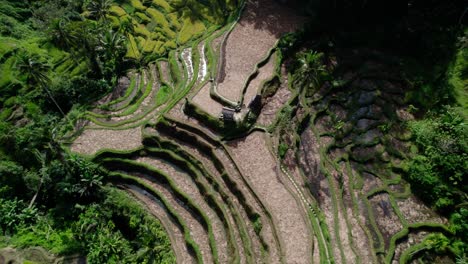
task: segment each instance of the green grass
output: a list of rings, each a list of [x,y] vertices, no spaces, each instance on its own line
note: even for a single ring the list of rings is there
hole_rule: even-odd
[[[114,15],[118,17],[121,17],[126,15],[127,13],[123,8],[119,6],[114,5],[110,7],[109,12]]]
[[[136,16],[139,18],[141,22],[149,23],[151,22],[151,18],[149,17],[145,14],[140,12],[136,12],[135,15]]]
[[[154,0],[152,1],[153,5],[163,8],[167,13],[173,12],[174,10],[174,8],[164,0]]]
[[[169,28],[170,26],[163,13],[156,9],[152,8],[148,8],[146,11],[147,13],[151,18],[153,22],[164,28]]]
[[[125,57],[135,59],[139,59],[141,56],[137,43],[132,35],[129,35],[128,40],[129,40],[128,45],[127,52],[125,56]]]
[[[168,21],[172,26],[178,30],[182,27],[182,25],[179,20],[179,17],[177,13],[169,13],[171,14],[167,14]]]
[[[206,29],[204,24],[200,21],[192,21],[192,19],[188,17],[186,17],[183,22],[183,26],[178,36],[178,43],[180,44],[184,44],[192,38],[198,36],[203,33]]]
[[[156,98],[156,105],[159,105],[157,106],[164,104],[170,97],[172,90],[169,86],[164,85],[163,84],[157,93]]]
[[[136,34],[136,36],[141,36],[145,38],[149,38],[151,37],[151,33],[144,25],[140,24],[136,27],[134,27],[134,30]],[[143,44],[142,46],[144,46]]]
[[[131,5],[137,10],[144,11],[146,8],[141,2],[140,0],[130,0]]]

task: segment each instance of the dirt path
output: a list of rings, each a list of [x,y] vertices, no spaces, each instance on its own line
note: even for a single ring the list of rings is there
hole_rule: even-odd
[[[302,23],[303,19],[299,17],[290,9],[286,6],[278,4],[276,1],[262,0],[249,0],[246,4],[240,20],[228,37],[222,48],[223,48],[224,61],[222,69],[217,78],[218,83],[218,90],[220,94],[230,100],[235,102],[239,100],[239,96],[248,76],[253,72],[256,64],[266,57],[268,52],[283,33],[290,32],[298,27]]]
[[[234,156],[235,161],[239,165],[241,170],[250,180],[256,193],[268,208],[272,216],[277,227],[279,237],[286,263],[310,263],[310,258],[312,251],[312,235],[304,219],[302,210],[293,196],[285,187],[281,182],[280,170],[274,159],[268,149],[266,144],[265,135],[260,132],[254,132],[245,138],[240,140],[234,141],[229,143],[230,149]]]

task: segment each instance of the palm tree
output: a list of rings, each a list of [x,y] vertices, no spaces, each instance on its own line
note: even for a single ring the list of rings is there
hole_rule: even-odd
[[[77,44],[78,37],[75,31],[71,30],[69,26],[69,20],[66,18],[61,18],[54,20],[48,32],[51,40],[57,47],[63,48],[69,50]]]
[[[39,170],[39,174],[40,178],[39,183],[36,190],[34,195],[29,204],[28,208],[32,208],[41,190],[42,186],[44,182],[49,176],[47,172],[47,152],[40,152],[39,150],[35,149],[34,148],[33,153],[38,161],[41,163],[41,167]]]
[[[116,59],[118,56],[125,48],[126,38],[119,32],[111,29],[101,34],[100,33],[99,43],[97,47],[98,50],[103,52],[103,56],[105,60],[109,60]]]
[[[64,117],[66,117],[64,112],[52,95],[50,91],[47,87],[50,81],[49,76],[48,78],[47,73],[51,67],[46,63],[42,61],[38,54],[29,54],[23,51],[18,54],[17,57],[16,67],[21,73],[27,77],[28,84],[33,85],[37,85],[41,88],[45,90],[49,97],[53,102],[59,110]]]
[[[297,64],[296,69],[293,75],[293,84],[296,88],[303,89],[314,89],[318,88],[321,84],[323,76],[326,71],[325,67],[322,63],[323,54],[313,51],[309,52],[301,52],[298,56],[296,62]]]
[[[21,51],[17,56],[16,68],[20,71],[20,73],[26,76],[28,84],[35,85],[33,84],[42,85],[40,86],[46,85],[50,81],[47,75],[47,73],[50,68],[50,66],[46,63],[36,54],[28,54],[27,52]]]
[[[104,74],[114,74],[126,49],[126,40],[124,36],[120,32],[109,29],[99,35],[99,41],[96,47],[98,54],[100,60],[104,68]]]
[[[90,16],[98,20],[101,20],[106,18],[106,16],[109,12],[109,8],[112,6],[113,2],[112,0],[93,0],[88,4],[87,9],[89,12]]]
[[[119,31],[128,39],[130,39],[130,35],[134,35],[134,31],[135,31],[133,24],[130,18],[126,18],[123,22],[122,20],[120,24]],[[132,46],[130,42],[130,45],[134,54],[137,54],[133,45]]]

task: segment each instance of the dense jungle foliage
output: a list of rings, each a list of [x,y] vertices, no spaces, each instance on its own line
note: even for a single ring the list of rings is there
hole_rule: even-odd
[[[223,23],[229,14],[236,6],[236,2],[209,1],[202,3],[195,1],[171,1],[171,6],[164,1],[58,0],[22,1],[12,0],[0,0],[0,235],[0,247],[10,246],[19,247],[41,246],[55,254],[66,255],[78,253],[87,257],[89,263],[171,263],[175,261],[168,237],[160,223],[151,217],[130,198],[114,188],[106,187],[106,176],[91,162],[67,152],[63,147],[65,142],[64,135],[72,130],[77,119],[92,103],[110,91],[119,76],[128,69],[143,66],[150,61],[166,55],[172,49],[200,36],[209,28],[215,28]]]

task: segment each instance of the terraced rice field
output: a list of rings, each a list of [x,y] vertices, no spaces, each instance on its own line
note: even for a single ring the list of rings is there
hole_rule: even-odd
[[[178,263],[395,263],[421,241],[428,230],[449,232],[444,225],[446,221],[421,204],[409,191],[408,186],[401,178],[398,167],[408,146],[404,130],[394,125],[385,137],[379,129],[395,114],[402,118],[411,118],[402,104],[388,100],[403,95],[394,82],[387,80],[379,87],[367,76],[352,77],[347,86],[331,91],[326,87],[312,96],[296,93],[289,89],[287,77],[276,59],[275,44],[281,34],[298,26],[301,20],[273,1],[248,1],[238,21],[201,38],[187,46],[169,51],[167,58],[155,61],[146,68],[128,73],[114,93],[96,103],[96,109],[86,114],[87,124],[71,144],[71,150],[88,156],[108,171],[110,181],[138,199],[164,226],[169,235]],[[244,103],[240,112],[248,116],[253,110],[247,106],[257,94],[262,96],[262,107],[255,126],[242,136],[232,139],[227,136],[233,126],[218,120],[222,107],[240,101]],[[290,125],[284,127],[285,105],[297,109],[289,117]],[[265,92],[264,85],[270,81],[278,86],[273,92]],[[277,152],[279,144],[287,144],[288,150],[283,156]],[[268,17],[269,12],[276,13],[279,17]],[[147,6],[146,13],[153,13]]]

